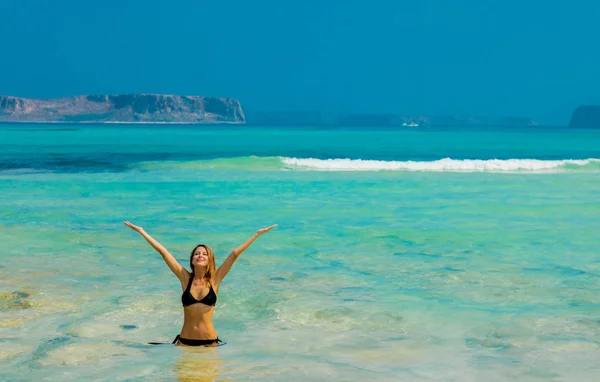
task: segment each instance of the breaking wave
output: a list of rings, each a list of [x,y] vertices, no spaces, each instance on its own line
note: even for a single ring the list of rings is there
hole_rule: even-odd
[[[448,158],[432,161],[391,161],[348,159],[280,158],[284,166],[290,169],[320,171],[410,171],[433,172],[542,172],[577,170],[593,170],[600,171],[600,159],[593,158],[580,160],[570,160],[507,159],[503,160],[499,159],[483,160],[466,159],[460,160]]]

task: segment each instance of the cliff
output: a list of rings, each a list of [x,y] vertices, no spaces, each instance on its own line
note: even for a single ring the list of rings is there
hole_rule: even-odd
[[[93,95],[51,99],[33,99],[8,96],[0,96],[0,122],[65,122],[88,123],[185,123],[194,124],[223,123],[245,123],[245,118],[239,101],[227,98],[169,95],[141,94],[124,94],[120,95]]]
[[[600,105],[589,105],[587,106],[580,106],[573,112],[569,127],[574,128],[600,128]]]

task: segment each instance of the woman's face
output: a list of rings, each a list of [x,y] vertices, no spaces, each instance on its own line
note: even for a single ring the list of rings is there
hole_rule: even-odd
[[[194,266],[200,266],[204,267],[208,265],[208,259],[209,261],[208,253],[206,248],[202,246],[200,246],[195,250],[193,255],[192,262]]]

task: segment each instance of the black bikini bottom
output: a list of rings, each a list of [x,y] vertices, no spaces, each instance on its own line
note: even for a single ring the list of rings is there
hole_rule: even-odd
[[[216,338],[217,339],[196,340],[192,339],[188,339],[180,337],[178,334],[172,343],[173,344],[177,344],[178,341],[182,344],[189,346],[208,346],[220,343],[222,342],[220,339]]]

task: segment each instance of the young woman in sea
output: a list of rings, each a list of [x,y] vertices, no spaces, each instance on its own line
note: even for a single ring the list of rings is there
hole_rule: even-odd
[[[143,228],[126,221],[124,224],[141,235],[162,257],[171,270],[179,279],[183,293],[181,299],[184,309],[184,322],[180,333],[172,343],[182,346],[217,346],[221,341],[218,337],[213,325],[212,319],[217,299],[217,295],[221,281],[225,278],[237,258],[260,236],[276,227],[275,225],[260,229],[244,243],[232,251],[220,267],[216,268],[214,251],[206,244],[199,244],[195,246],[190,255],[190,272],[183,267],[161,244],[145,232]]]

